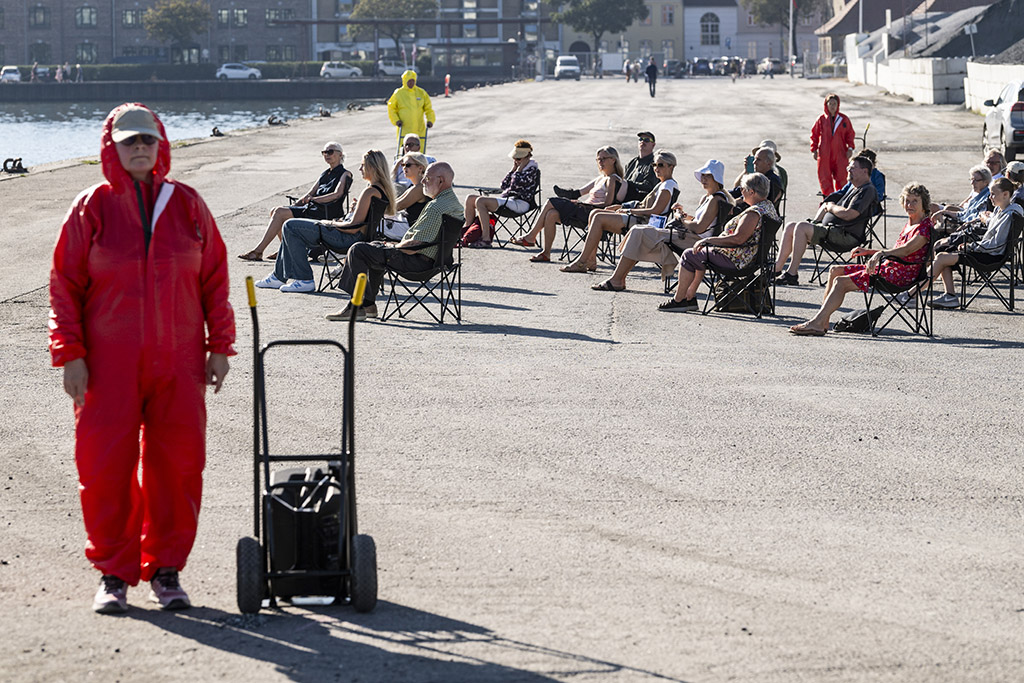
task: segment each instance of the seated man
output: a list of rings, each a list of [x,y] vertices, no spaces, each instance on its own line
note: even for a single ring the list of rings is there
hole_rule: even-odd
[[[863,243],[868,218],[878,200],[876,190],[869,180],[873,166],[866,157],[853,157],[848,166],[851,188],[837,201],[826,201],[819,208],[814,219],[806,221],[788,223],[784,228],[780,242],[778,259],[775,265],[776,284],[793,285],[799,284],[797,272],[801,260],[808,244],[817,245],[827,240],[830,245],[844,250],[851,249]],[[782,271],[791,253],[792,257],[788,272]]]
[[[1003,177],[1004,171],[1006,165],[1005,158],[1000,150],[992,148],[988,151],[984,159],[985,166],[990,170],[993,180]]]
[[[886,197],[885,188],[885,175],[877,167],[877,154],[872,150],[865,148],[854,155],[856,156],[862,156],[868,159],[872,163],[873,167],[871,174],[871,183],[875,188],[879,201]],[[834,194],[841,195],[851,188],[852,184],[850,181]],[[827,197],[825,201],[829,201]]]
[[[753,164],[755,173],[760,173],[768,178],[771,188],[768,200],[778,209],[783,193],[783,184],[779,175],[775,172],[776,152],[771,147],[765,146],[755,150]],[[737,206],[742,204],[740,180],[747,173],[743,173],[737,178],[734,189],[728,193],[738,201]],[[747,208],[744,204],[741,208]]]
[[[452,188],[454,173],[450,165],[443,162],[435,162],[428,167],[423,180],[423,191],[432,198],[400,242],[396,244],[387,244],[380,242],[354,244],[348,251],[339,282],[340,288],[351,294],[354,290],[357,277],[360,273],[367,273],[368,280],[363,303],[357,312],[357,320],[377,317],[376,299],[387,265],[397,270],[414,272],[428,270],[433,267],[439,247],[433,246],[417,250],[412,249],[437,240],[442,226],[442,216],[447,215],[464,220],[463,208]],[[347,320],[351,311],[351,302],[343,309],[325,316],[328,320],[337,321]]]
[[[618,203],[629,202],[638,202],[644,199],[659,182],[654,170],[654,156],[655,138],[653,134],[647,131],[637,132],[638,142],[638,156],[630,160],[625,167],[624,183],[620,187],[615,198]]]
[[[405,175],[402,163],[406,155],[412,153],[419,153],[421,148],[421,139],[416,133],[410,133],[403,138],[402,152],[396,160],[392,170],[392,176],[394,183],[400,192],[411,187],[413,183]],[[437,160],[433,156],[424,155],[428,163],[433,163]]]

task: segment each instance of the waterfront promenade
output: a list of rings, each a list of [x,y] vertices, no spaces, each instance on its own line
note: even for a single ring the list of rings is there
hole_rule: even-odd
[[[0,425],[2,471],[0,663],[4,680],[331,681],[1015,681],[1024,665],[1024,472],[1020,465],[1021,320],[987,299],[967,312],[936,311],[934,340],[896,332],[877,339],[855,335],[794,339],[785,329],[815,310],[820,287],[779,288],[778,317],[658,313],[660,282],[652,270],[639,271],[623,294],[590,291],[608,272],[574,276],[525,259],[533,250],[464,251],[464,323],[369,322],[357,328],[357,456],[360,528],[377,539],[381,603],[372,615],[309,605],[240,618],[234,603],[234,544],[251,526],[251,330],[242,279],[271,269],[233,258],[253,245],[285,192],[307,187],[323,167],[318,151],[327,139],[340,140],[353,170],[367,147],[394,152],[394,133],[379,107],[176,146],[171,175],[198,188],[210,205],[228,245],[239,342],[224,392],[209,398],[209,452],[199,538],[182,580],[197,607],[183,614],[162,614],[145,604],[146,586],[129,590],[130,612],[123,618],[101,618],[88,610],[97,575],[87,566],[74,470],[71,408],[45,350],[48,258],[58,226],[75,194],[99,178],[99,166],[76,161],[40,167],[24,178],[0,178],[0,208],[8,266],[0,277],[4,412]],[[594,175],[594,149],[608,143],[633,156],[637,130],[651,130],[681,161],[676,173],[688,209],[700,195],[691,170],[717,156],[731,181],[751,147],[762,138],[776,139],[790,178],[789,218],[811,214],[817,186],[806,138],[827,90],[837,89],[859,135],[867,124],[892,196],[909,180],[925,182],[937,199],[960,200],[967,192],[967,169],[980,159],[980,118],[953,107],[922,107],[850,83],[777,79],[661,81],[654,101],[644,87],[616,80],[511,84],[434,99],[439,124],[430,133],[428,153],[453,163],[457,184],[497,184],[508,167],[507,150],[519,136],[533,142],[546,189],[580,185]],[[270,361],[271,447],[313,451],[324,444],[340,384],[333,359],[313,353]],[[263,338],[343,336],[344,328],[321,317],[344,303],[339,297],[258,291]],[[903,223],[888,222],[890,243]]]

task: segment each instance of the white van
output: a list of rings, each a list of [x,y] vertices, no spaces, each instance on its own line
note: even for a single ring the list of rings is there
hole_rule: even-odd
[[[579,82],[581,75],[581,69],[577,57],[570,55],[557,56],[554,75],[557,81],[563,78],[573,78]]]

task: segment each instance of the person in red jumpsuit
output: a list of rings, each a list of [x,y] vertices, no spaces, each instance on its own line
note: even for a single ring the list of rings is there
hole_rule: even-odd
[[[122,104],[110,112],[103,125],[101,159],[105,180],[76,197],[60,230],[54,252],[50,280],[50,349],[53,366],[64,368],[64,390],[73,398],[76,422],[76,460],[84,522],[87,534],[86,557],[103,575],[92,609],[103,614],[127,611],[127,586],[150,581],[150,599],[165,609],[186,609],[191,603],[178,578],[193,545],[199,514],[205,453],[205,386],[210,383],[218,392],[224,380],[235,337],[234,314],[228,300],[228,273],[225,247],[210,211],[195,190],[182,183],[165,179],[170,167],[170,146],[161,121],[141,104]]]
[[[826,197],[846,184],[848,160],[852,157],[854,149],[854,130],[848,117],[839,112],[840,98],[836,93],[827,93],[824,103],[824,112],[817,120],[811,129],[811,153],[817,161],[818,176],[821,192]]]

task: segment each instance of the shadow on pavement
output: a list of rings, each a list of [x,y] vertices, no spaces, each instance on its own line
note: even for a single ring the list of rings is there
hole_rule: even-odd
[[[685,681],[646,670],[503,637],[488,628],[381,601],[372,614],[358,614],[345,608],[327,606],[289,607],[285,610],[267,610],[255,615],[232,614],[218,609],[197,607],[186,612],[170,613],[148,610],[130,610],[129,616],[207,647],[273,664],[279,674],[301,683],[321,683],[326,680],[395,681],[507,681],[524,682],[555,681],[579,675],[628,675],[631,680]],[[532,671],[498,663],[510,657],[531,662]]]
[[[443,325],[439,325],[435,322],[430,320],[412,320],[395,318],[387,321],[375,321],[376,325],[413,326],[423,329],[435,329],[440,331],[451,330],[464,333],[495,334],[557,339],[608,344],[616,344],[620,343],[613,340],[593,337],[583,334],[549,329],[525,327],[502,324],[482,324],[447,322]]]
[[[513,294],[522,294],[540,296],[556,296],[556,294],[551,292],[504,286],[476,283],[462,282],[462,289],[497,292]]]

